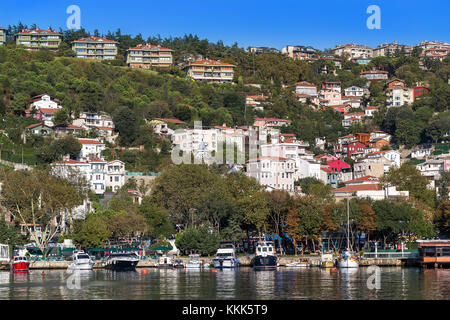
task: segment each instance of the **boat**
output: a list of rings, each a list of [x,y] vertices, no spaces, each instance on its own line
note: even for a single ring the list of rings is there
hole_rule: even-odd
[[[302,259],[298,260],[300,261],[296,261],[291,263],[288,263],[287,262],[286,267],[309,267],[310,265],[310,261],[306,258]]]
[[[158,268],[173,268],[174,266],[174,264],[172,258],[165,255],[164,255],[160,257],[158,263]]]
[[[276,268],[278,264],[277,262],[277,258],[273,241],[258,241],[256,244],[256,255],[252,259],[250,264],[252,268],[259,269],[272,269]]]
[[[347,197],[347,248],[344,253],[339,259],[338,257],[338,262],[337,264],[339,268],[358,268],[359,266],[359,260],[349,248],[350,239],[349,232],[349,200]]]
[[[224,241],[220,243],[220,246],[216,254],[216,256],[213,260],[213,264],[214,268],[233,268],[237,267],[241,264],[240,263],[239,259],[237,259],[236,254],[236,250],[234,245],[233,242],[229,241]]]
[[[186,265],[186,269],[201,269],[203,266],[203,262],[198,258],[201,257],[197,254],[193,254],[189,256],[190,258],[190,259]]]
[[[86,253],[83,251],[76,251],[72,256],[72,262],[69,266],[68,269],[73,270],[92,270],[93,268],[94,263],[90,256]]]
[[[175,258],[174,260],[173,267],[176,268],[185,268],[185,264],[183,259],[179,258]]]
[[[114,271],[135,271],[139,260],[135,255],[123,253],[111,253],[108,257],[105,264],[104,265],[105,269],[108,269]]]
[[[11,260],[11,270],[14,272],[28,272],[29,270],[30,262],[26,256],[14,256]]]
[[[329,253],[325,253],[321,255],[321,260],[320,260],[322,269],[323,268],[333,268],[335,264],[333,259],[333,255]]]

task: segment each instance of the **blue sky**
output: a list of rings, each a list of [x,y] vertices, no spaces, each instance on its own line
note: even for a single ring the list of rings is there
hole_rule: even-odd
[[[78,5],[81,10],[81,26],[92,33],[96,28],[102,33],[120,28],[123,34],[142,34],[145,40],[149,35],[180,36],[191,33],[214,42],[221,40],[230,45],[237,41],[240,47],[257,46],[268,46],[280,49],[287,44],[296,45],[310,45],[319,49],[330,48],[337,44],[354,42],[375,47],[380,43],[396,41],[406,44],[416,44],[422,40],[435,40],[450,42],[450,0],[336,0],[332,1],[298,0],[270,1],[258,0],[166,1],[140,0],[129,1],[103,0],[13,0],[7,2],[3,1],[0,10],[0,26],[6,27],[19,22],[30,25],[35,23],[41,28],[53,27],[67,29],[66,21],[69,16],[66,12],[68,5]],[[366,21],[370,15],[365,12],[370,5],[379,5],[381,12],[381,30],[369,30],[366,26]]]

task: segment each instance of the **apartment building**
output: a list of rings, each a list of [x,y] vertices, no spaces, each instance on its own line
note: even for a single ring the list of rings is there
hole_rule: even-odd
[[[304,94],[309,96],[313,96],[313,97],[318,95],[317,89],[316,85],[313,84],[306,81],[302,81],[295,84],[295,93],[300,94]]]
[[[219,129],[188,128],[186,129],[181,129],[177,130],[173,133],[171,138],[173,146],[184,152],[191,153],[210,152],[217,152],[219,143],[219,136],[220,132]]]
[[[281,50],[281,51],[284,55],[285,54],[294,59],[299,60],[313,61],[319,59],[319,56],[317,50],[309,46],[298,46],[288,45]]]
[[[395,41],[393,43],[381,44],[377,46],[377,47],[373,49],[373,57],[386,56],[394,56],[395,53],[403,51],[406,55],[409,55],[412,51],[413,47],[405,45],[399,44]]]
[[[269,190],[285,190],[289,192],[294,192],[295,170],[295,160],[281,157],[263,157],[247,160],[247,176],[255,178],[260,185],[264,186]]]
[[[26,29],[28,30],[23,29],[23,30],[15,35],[16,40],[16,44],[23,47],[28,50],[38,50],[42,48],[46,48],[52,50],[57,50],[62,40],[62,35],[56,31],[52,30],[42,30],[38,28],[32,30]]]
[[[246,50],[246,52],[255,53],[255,54],[264,53],[280,53],[280,51],[279,50],[275,48],[263,47],[248,47]]]
[[[427,178],[429,182],[428,187],[433,190],[436,186],[436,181],[440,179],[442,171],[443,173],[444,171],[445,165],[445,161],[442,159],[430,159],[426,161],[415,166],[421,172],[421,174]]]
[[[246,104],[245,102],[246,107],[251,107],[257,110],[263,111],[264,109],[264,104],[268,97],[261,94],[262,95],[250,96],[246,96]]]
[[[349,58],[350,59],[354,57],[371,58],[373,57],[373,49],[369,47],[364,45],[352,44],[345,44],[341,45],[336,45],[333,51],[335,55],[344,56],[342,55],[347,54]]]
[[[1,27],[0,28],[0,45],[5,45],[6,43],[6,29],[5,29]]]
[[[185,68],[187,75],[195,80],[211,82],[218,83],[230,83],[233,81],[234,71],[235,65],[230,64],[222,62],[219,60],[212,60],[206,59],[204,60],[198,60],[194,62],[190,62]]]
[[[90,36],[85,38],[79,39],[72,42],[72,49],[75,53],[77,58],[89,59],[108,60],[115,60],[118,53],[117,42],[113,40],[109,40],[103,37]]]
[[[127,50],[127,58],[126,62],[129,67],[134,68],[143,68],[148,69],[152,67],[170,67],[173,63],[173,53],[174,51],[168,48],[164,48],[158,45],[144,44],[139,44],[137,47],[131,48]]]
[[[351,87],[344,89],[344,95],[346,96],[359,97],[363,97],[367,92],[368,94],[368,89],[362,88],[355,86],[351,86]]]
[[[388,73],[389,72],[380,70],[372,69],[373,70],[366,71],[362,71],[360,72],[360,76],[367,79],[368,81],[387,80],[388,78]]]
[[[125,176],[124,163],[119,160],[108,162],[101,160],[96,160],[84,162],[66,159],[65,160],[52,164],[52,174],[65,178],[69,178],[75,175],[79,175],[85,178],[90,185],[90,189],[97,194],[101,195],[105,193],[107,188],[109,187],[114,191],[116,191],[122,187],[125,183]]]

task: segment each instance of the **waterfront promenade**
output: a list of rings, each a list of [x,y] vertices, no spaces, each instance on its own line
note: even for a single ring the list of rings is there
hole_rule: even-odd
[[[360,262],[360,266],[368,266],[372,265],[383,266],[405,266],[410,264],[406,259],[396,258],[362,258]],[[30,269],[47,270],[67,269],[71,261],[32,261],[30,264]],[[320,256],[300,256],[279,256],[278,260],[279,266],[282,267],[289,263],[297,261],[301,258],[308,258],[312,267],[320,267]],[[150,259],[140,260],[136,268],[156,268],[158,263],[158,259]],[[239,258],[242,267],[249,267],[252,256],[240,256]],[[212,261],[213,257],[201,257],[200,259],[206,264],[212,265]],[[103,269],[103,261],[96,261],[94,265],[94,269]],[[2,263],[0,270],[9,270],[9,264]],[[189,258],[183,258],[187,261]]]

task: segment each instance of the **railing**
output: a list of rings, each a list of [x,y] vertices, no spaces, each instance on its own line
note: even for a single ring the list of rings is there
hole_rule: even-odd
[[[396,259],[407,258],[411,259],[412,258],[416,258],[419,256],[418,252],[410,252],[404,251],[406,252],[364,252],[362,258],[370,258],[391,259]]]

